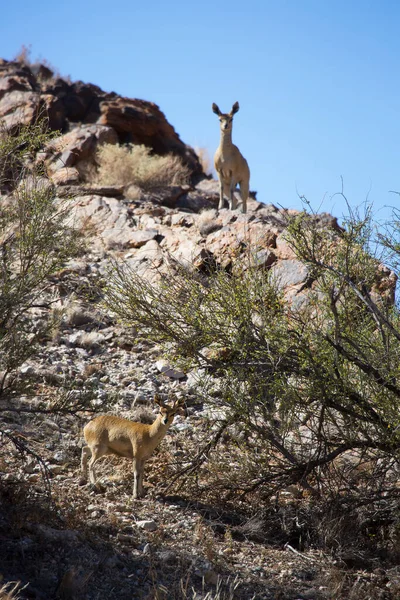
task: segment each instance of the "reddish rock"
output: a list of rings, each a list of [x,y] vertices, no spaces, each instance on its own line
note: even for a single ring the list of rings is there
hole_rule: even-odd
[[[33,92],[29,91],[22,91],[14,90],[2,96],[0,103],[0,118],[3,122],[6,128],[11,129],[18,126],[31,123],[38,116],[39,96]]]
[[[218,263],[225,268],[232,264],[239,255],[240,255],[244,248],[243,240],[242,242],[230,228],[226,227],[209,235],[206,240],[206,250],[213,255]]]
[[[74,129],[70,132],[53,140],[48,146],[49,154],[52,163],[50,168],[53,171],[67,167],[71,167],[79,162],[90,158],[94,161],[96,151],[99,144],[108,143],[112,144],[117,142],[117,135],[113,129],[95,124],[94,125],[84,126]]]
[[[156,104],[142,100],[130,99],[116,96],[111,99],[107,98],[100,102],[100,112],[99,123],[114,128],[120,136],[121,141],[137,144],[143,144],[153,149],[155,153],[162,155],[169,153],[177,154],[182,158],[183,162],[189,166],[195,176],[203,173],[197,156],[194,151],[182,142],[172,126],[167,120]]]
[[[62,100],[51,94],[41,94],[40,99],[40,104],[42,109],[43,106],[43,110],[41,110],[41,114],[47,117],[48,121],[48,125],[51,130],[60,130],[63,128],[65,121],[65,109]]]
[[[104,93],[100,88],[92,84],[86,84],[81,81],[71,84],[63,98],[67,119],[73,122],[92,122],[96,121],[100,114],[98,96]]]

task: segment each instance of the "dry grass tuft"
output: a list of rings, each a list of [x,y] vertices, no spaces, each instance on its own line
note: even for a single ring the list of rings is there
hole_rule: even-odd
[[[93,349],[100,346],[104,339],[104,336],[100,332],[96,331],[92,331],[90,332],[83,332],[76,341],[77,345],[86,349]]]
[[[23,64],[28,66],[32,64],[31,59],[31,54],[32,50],[31,48],[31,44],[28,45],[22,44],[21,48],[20,48],[15,56],[14,56],[12,60]]]
[[[19,594],[26,586],[21,588],[20,582],[11,582],[5,584],[1,586],[0,591],[0,600],[19,600],[20,596]]]
[[[135,185],[142,189],[149,189],[163,185],[180,185],[185,184],[189,181],[190,173],[189,168],[183,164],[180,158],[172,154],[164,156],[152,155],[150,149],[143,145],[125,146],[106,144],[99,148],[97,155],[98,168],[97,175],[97,183],[104,185],[119,185],[130,186]]]

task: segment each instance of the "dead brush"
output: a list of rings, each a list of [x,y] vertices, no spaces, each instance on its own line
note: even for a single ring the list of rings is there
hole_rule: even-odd
[[[104,366],[102,363],[98,362],[96,363],[86,364],[81,374],[82,378],[85,380],[94,376],[101,376],[105,374]]]
[[[237,595],[240,585],[240,581],[238,577],[233,578],[229,577],[225,579],[219,576],[214,590],[206,591],[206,584],[203,578],[201,593],[192,588],[191,590],[185,589],[183,580],[182,579],[181,595],[180,597],[184,600],[234,600],[239,597]],[[254,596],[248,600],[255,600],[256,596]]]
[[[63,324],[68,327],[79,327],[96,322],[96,315],[93,310],[86,307],[77,302],[70,302],[66,307],[64,311],[63,318]]]
[[[28,586],[26,585],[22,587],[20,582],[8,582],[10,583],[3,584],[0,589],[0,600],[18,600],[21,598],[20,593]]]
[[[204,519],[200,517],[196,524],[193,536],[194,542],[202,551],[207,560],[212,563],[216,561],[218,557],[218,553],[215,540],[214,534],[211,528],[205,523]]]
[[[97,155],[98,170],[95,183],[103,185],[117,185],[130,186],[135,185],[144,190],[164,185],[180,185],[188,183],[190,175],[188,167],[184,165],[180,158],[172,154],[162,156],[150,154],[152,150],[143,145],[130,145],[124,146],[105,144],[99,148]]]
[[[146,596],[146,600],[234,600],[243,596],[237,596],[240,589],[240,580],[238,576],[225,578],[220,576],[217,577],[217,582],[213,590],[207,589],[211,586],[202,578],[201,590],[194,588],[192,584],[193,566],[189,566],[185,575],[174,585],[173,589],[157,582],[157,573],[154,565],[151,564],[150,572],[153,582],[152,590],[148,596]],[[250,600],[257,600],[255,595],[247,599]]]
[[[336,567],[332,567],[326,572],[322,582],[330,591],[330,598],[337,600],[398,600],[400,597],[400,582],[398,576],[391,577],[391,571],[382,569],[377,570],[371,573],[364,571],[353,573],[342,570]]]

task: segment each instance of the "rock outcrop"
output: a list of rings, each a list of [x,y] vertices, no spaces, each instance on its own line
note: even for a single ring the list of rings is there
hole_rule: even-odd
[[[114,92],[106,93],[96,85],[84,83],[80,81],[72,83],[54,75],[52,71],[43,65],[27,65],[22,63],[0,59],[0,120],[9,128],[14,128],[21,124],[31,123],[39,116],[47,117],[50,130],[60,130],[66,146],[58,155],[56,168],[71,167],[96,149],[97,144],[106,143],[124,143],[143,144],[149,147],[157,154],[163,155],[170,153],[178,155],[189,168],[194,179],[203,174],[198,158],[193,149],[183,143],[174,129],[156,104],[142,100],[124,98]]]

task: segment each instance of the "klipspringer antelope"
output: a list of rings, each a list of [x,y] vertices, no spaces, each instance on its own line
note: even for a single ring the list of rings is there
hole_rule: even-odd
[[[97,417],[90,421],[84,428],[84,437],[87,444],[82,450],[81,465],[83,480],[87,481],[89,471],[89,479],[92,484],[96,484],[95,464],[101,457],[112,454],[133,459],[134,482],[133,489],[133,498],[139,498],[144,495],[143,482],[144,464],[164,437],[178,412],[182,412],[182,405],[184,400],[175,398],[174,402],[171,406],[163,403],[156,394],[154,401],[160,407],[159,414],[151,425],[135,422],[115,416],[107,415]]]
[[[247,201],[249,194],[249,186],[250,172],[247,161],[242,155],[237,146],[232,143],[232,133],[233,115],[239,111],[239,103],[235,102],[229,114],[221,113],[219,108],[214,102],[212,105],[213,112],[218,115],[220,123],[220,129],[221,133],[220,144],[214,156],[214,165],[218,175],[220,186],[220,198],[218,208],[221,209],[224,207],[224,195],[228,197],[229,201],[229,208],[233,211],[236,207],[236,200],[233,194],[238,183],[240,187],[240,193],[242,201],[242,212],[246,214],[247,206]]]

